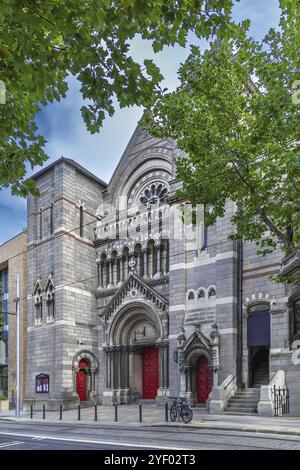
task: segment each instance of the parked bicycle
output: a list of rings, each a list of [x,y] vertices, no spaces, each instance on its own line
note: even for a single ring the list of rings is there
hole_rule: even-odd
[[[170,408],[170,421],[175,422],[179,416],[185,424],[189,423],[192,420],[193,416],[193,412],[191,408],[188,404],[184,403],[184,399],[180,397],[168,397],[173,400],[173,402]]]

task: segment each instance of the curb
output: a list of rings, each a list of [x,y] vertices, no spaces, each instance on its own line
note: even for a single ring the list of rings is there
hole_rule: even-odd
[[[119,422],[113,423],[108,423],[104,421],[91,422],[77,421],[49,421],[26,419],[18,419],[11,417],[0,417],[0,421],[12,422],[30,424],[36,424],[49,426],[54,425],[69,425],[94,428],[97,427],[114,429],[118,428],[121,429],[137,429],[142,426],[146,427],[183,429],[205,430],[228,431],[232,431],[269,434],[278,435],[300,436],[300,430],[295,430],[283,428],[250,427],[244,426],[204,423],[194,424],[178,424],[164,423],[160,422],[155,424],[149,423],[123,424]]]
[[[193,424],[189,425],[179,424],[167,424],[169,423],[162,424],[161,423],[154,425],[149,425],[149,426],[177,428],[181,429],[186,426],[190,429],[207,430],[234,431],[244,432],[261,433],[268,434],[285,435],[289,435],[300,436],[300,430],[283,429],[274,428],[276,429],[268,428],[251,428],[243,426],[232,425],[226,426],[222,424],[221,425],[204,423],[199,425]]]

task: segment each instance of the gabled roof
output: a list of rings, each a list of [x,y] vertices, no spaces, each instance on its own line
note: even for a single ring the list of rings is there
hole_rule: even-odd
[[[53,162],[53,163],[47,166],[30,177],[35,180],[47,172],[52,169],[58,164],[62,162],[64,162],[68,164],[85,176],[91,179],[102,186],[103,186],[103,189],[107,187],[107,183],[102,180],[83,167],[72,159],[64,157],[61,157]]]
[[[33,295],[36,295],[37,291],[40,290],[42,291],[43,290],[42,283],[41,279],[37,279],[35,283],[33,291]]]
[[[148,300],[152,301],[155,306],[164,311],[168,312],[168,303],[167,299],[154,290],[152,287],[140,278],[133,272],[130,272],[128,279],[125,282],[118,290],[106,307],[103,313],[101,313],[101,316],[104,316],[106,320],[110,317],[117,308],[121,305],[123,300],[128,294],[131,289],[134,288],[144,295]]]
[[[185,345],[183,350],[187,350],[192,344],[201,344],[203,348],[209,351],[211,347],[211,341],[198,329],[200,328],[196,328],[196,330],[188,340]]]

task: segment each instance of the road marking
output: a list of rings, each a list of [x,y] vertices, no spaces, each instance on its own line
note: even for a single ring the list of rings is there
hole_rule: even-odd
[[[8,442],[2,443],[0,444],[0,448],[2,448],[12,446],[23,444],[25,443],[21,441],[11,441],[13,442]]]
[[[144,449],[145,447],[150,449],[173,450],[190,450],[193,448],[188,448],[184,447],[180,448],[176,447],[171,447],[158,445],[136,444],[123,442],[113,441],[91,440],[72,438],[67,438],[52,436],[43,436],[30,434],[3,432],[1,430],[0,435],[5,435],[21,437],[26,437],[36,439],[42,439],[49,440],[70,442],[87,443],[93,444],[106,445],[126,447],[140,448]]]

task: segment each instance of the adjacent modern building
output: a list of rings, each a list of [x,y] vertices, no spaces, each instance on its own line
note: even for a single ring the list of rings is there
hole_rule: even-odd
[[[265,257],[257,256],[255,245],[228,239],[234,230],[230,218],[236,208],[228,201],[226,213],[213,227],[204,228],[200,210],[191,218],[189,206],[176,197],[180,184],[176,177],[175,159],[180,154],[172,141],[154,139],[138,127],[132,137],[108,185],[69,158],[62,158],[37,173],[34,178],[40,190],[40,197],[28,196],[28,242],[27,246],[28,308],[25,404],[40,407],[45,403],[49,409],[72,408],[80,402],[105,404],[128,403],[141,399],[161,402],[172,396],[179,394],[193,404],[205,406],[215,413],[234,412],[273,414],[273,388],[289,389],[291,414],[300,415],[300,335],[300,288],[287,286],[270,281],[270,276],[282,270],[282,255],[279,251]]]
[[[15,407],[16,391],[16,301],[17,293],[16,280],[18,274],[20,281],[20,400],[22,405],[24,394],[24,385],[26,361],[27,312],[27,233],[24,231],[0,246],[0,286],[1,308],[3,320],[1,327],[0,338],[0,394],[8,397],[11,407]]]

